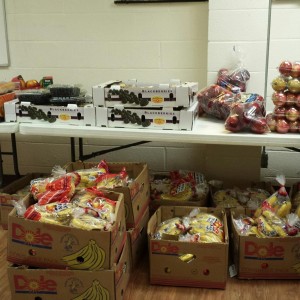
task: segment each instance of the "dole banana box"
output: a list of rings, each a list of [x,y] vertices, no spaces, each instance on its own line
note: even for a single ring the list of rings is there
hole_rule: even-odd
[[[106,191],[104,196],[117,202],[115,210],[115,221],[110,231],[90,230],[85,230],[72,227],[45,223],[30,220],[18,217],[15,209],[9,214],[8,223],[8,231],[7,260],[12,263],[20,264],[45,268],[56,268],[60,269],[67,268],[85,270],[110,269],[118,259],[125,241],[126,233],[124,205],[124,198],[122,194],[111,191]],[[27,207],[32,199],[28,196],[24,201]]]
[[[0,190],[0,225],[1,223],[3,229],[7,229],[8,223],[8,216],[14,207],[11,201],[11,200],[15,200],[17,201],[28,194],[29,194],[30,183],[32,179],[33,179],[46,176],[45,174],[37,173],[30,173],[14,181]]]
[[[120,172],[124,166],[125,167],[130,179],[132,179],[128,186],[124,187],[117,187],[111,190],[124,194],[126,226],[127,230],[128,229],[135,227],[135,226],[141,218],[147,209],[149,205],[150,197],[150,193],[149,176],[148,167],[146,163],[134,162],[108,162],[109,171],[116,174]],[[95,167],[100,163],[96,162],[82,162],[81,161],[69,163],[63,167],[69,172],[83,169],[87,169]]]
[[[128,230],[131,249],[131,254],[132,268],[134,269],[137,265],[140,260],[144,257],[147,250],[147,226],[149,219],[149,209],[147,209],[141,219],[135,227]]]
[[[151,217],[149,221],[147,230],[150,266],[150,283],[157,285],[182,286],[208,288],[226,289],[228,266],[228,233],[226,216],[224,211],[212,208],[199,208],[203,212],[213,213],[223,221],[225,237],[224,243],[195,243],[183,241],[171,240],[159,240],[152,237],[161,222],[176,217],[180,217],[188,215],[195,207],[173,206],[161,206]],[[185,261],[179,258],[187,254],[195,259],[189,261]]]
[[[17,300],[35,300],[39,299],[44,300],[59,300],[66,299],[78,300],[82,299],[91,300],[95,299],[112,300],[122,300],[127,287],[131,270],[129,242],[127,240],[124,248],[118,261],[114,264],[110,270],[91,271],[77,270],[40,269],[24,268],[24,266],[19,267],[15,265],[8,267],[8,275],[12,299]]]
[[[235,267],[237,273],[237,277],[243,279],[300,279],[300,237],[295,236],[266,238],[259,238],[252,236],[243,236],[239,234],[233,222],[232,221],[233,251],[233,255]],[[231,216],[232,220],[241,213],[250,215],[248,211],[239,209],[232,211]]]

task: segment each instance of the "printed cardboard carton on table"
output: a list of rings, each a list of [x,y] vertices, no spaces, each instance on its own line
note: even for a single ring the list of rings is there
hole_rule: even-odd
[[[124,197],[125,209],[126,227],[127,229],[134,228],[145,212],[149,206],[150,196],[149,176],[148,171],[148,167],[146,163],[134,162],[108,162],[109,172],[115,174],[119,173],[124,166],[130,178],[133,179],[128,186],[124,187],[117,187],[113,189],[115,191],[119,193],[123,193]],[[70,172],[82,169],[86,169],[96,167],[99,163],[91,162],[82,162],[81,161],[69,163],[63,167],[68,171],[66,172]]]
[[[108,198],[117,201],[115,212],[115,221],[110,231],[92,230],[85,230],[72,227],[45,223],[30,220],[18,217],[15,209],[9,214],[8,225],[7,260],[12,263],[45,268],[55,268],[60,269],[69,268],[85,270],[102,269],[110,269],[118,259],[125,241],[126,233],[124,199],[122,194],[111,191],[107,191],[104,195]],[[24,201],[27,207],[30,205],[32,200],[29,195]],[[96,258],[93,253],[98,253]]]
[[[151,129],[164,130],[181,130],[192,131],[198,112],[198,102],[194,102],[190,107],[186,108],[181,107],[177,108],[172,107],[154,108],[129,108],[122,105],[116,105],[112,108],[102,107],[96,107],[96,126],[100,127],[115,128]]]
[[[181,83],[180,80],[172,80],[168,83],[147,83],[139,82],[136,79],[125,81],[112,80],[92,87],[93,101],[95,106],[111,107],[122,104],[125,107],[190,107],[196,100],[195,96],[198,91],[198,83],[194,82],[187,82]]]
[[[35,105],[28,102],[21,102],[17,99],[4,103],[5,117],[5,122],[20,122],[46,124],[60,124],[84,126],[95,126],[95,107],[91,104],[87,104],[84,106],[78,106],[75,104],[68,104],[67,106],[45,105]],[[42,113],[46,117],[47,121],[42,117]]]
[[[149,221],[147,230],[150,264],[150,283],[158,285],[183,286],[226,289],[228,266],[228,235],[226,215],[224,211],[211,208],[199,208],[204,212],[211,212],[217,215],[224,223],[225,243],[194,243],[185,241],[156,239],[153,236],[158,225],[163,221],[176,217],[180,217],[188,215],[194,207],[172,206],[161,206],[152,216]],[[195,258],[192,261],[186,262],[180,259],[180,257],[187,254],[191,255]]]
[[[29,193],[30,184],[31,180],[37,178],[41,177],[45,177],[45,174],[37,173],[29,173],[22,177],[18,179],[17,179],[8,185],[1,189],[0,194],[0,224],[2,225],[3,229],[7,229],[8,221],[8,216],[14,207],[12,203],[11,204],[11,200],[19,200],[24,196]],[[27,189],[28,187],[28,191],[27,193]]]
[[[237,209],[232,211],[231,215],[232,221],[232,231],[233,239],[232,244],[234,258],[235,268],[237,272],[237,277],[243,279],[300,279],[300,237],[296,236],[264,238],[258,238],[254,236],[246,236],[240,235],[233,222],[233,219],[242,214],[250,215],[248,210],[242,209]]]
[[[90,300],[94,299],[115,300],[122,300],[129,281],[131,269],[129,240],[127,240],[118,261],[108,270],[91,271],[79,270],[38,269],[27,268],[14,265],[8,267],[8,275],[11,291],[12,299],[17,300],[35,300],[39,299],[46,300],[58,300],[67,299],[78,300],[83,299]]]

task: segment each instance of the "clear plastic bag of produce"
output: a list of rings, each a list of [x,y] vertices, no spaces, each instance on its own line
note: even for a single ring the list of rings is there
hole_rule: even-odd
[[[254,133],[262,134],[265,133],[270,132],[265,115],[265,104],[263,100],[261,100],[261,96],[254,101],[248,102],[236,102],[232,104],[230,113],[229,117],[225,121],[225,129],[232,132],[250,131]]]
[[[62,203],[69,202],[75,192],[75,188],[79,181],[79,177],[74,173],[69,173],[58,177],[54,177],[33,179],[30,184],[30,191],[32,195],[39,205],[43,205],[54,202],[60,202]]]
[[[235,101],[235,97],[233,93],[218,85],[214,84],[201,90],[197,93],[197,97],[199,104],[199,109],[198,114],[202,116],[203,112],[222,120],[227,118],[230,112],[230,105]]]
[[[248,70],[244,67],[244,54],[241,48],[237,46],[233,46],[233,55],[235,56],[236,62],[237,60],[236,66],[233,70],[229,70],[226,68],[221,68],[218,72],[218,76],[216,82],[218,85],[230,91],[235,94],[241,93],[242,92],[246,92],[247,83],[250,78],[250,74]]]

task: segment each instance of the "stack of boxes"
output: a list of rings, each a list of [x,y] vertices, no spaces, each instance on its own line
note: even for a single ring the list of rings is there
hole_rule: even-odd
[[[104,299],[122,299],[129,280],[132,263],[136,264],[142,249],[147,243],[147,237],[145,228],[149,217],[149,197],[148,166],[143,163],[108,163],[110,173],[118,173],[124,166],[131,180],[127,187],[119,187],[109,190],[105,190],[105,197],[116,201],[115,214],[115,222],[108,231],[90,230],[89,231],[72,227],[34,221],[18,217],[16,209],[11,212],[8,218],[8,230],[7,259],[11,264],[8,269],[8,273],[13,300],[24,299],[24,295],[33,299],[38,296],[42,299],[95,299],[100,296]],[[90,163],[77,162],[67,164],[65,168],[67,172],[91,168],[99,163]],[[23,200],[27,208],[35,201],[29,193]]]
[[[192,130],[194,121],[197,115],[198,109],[198,103],[195,96],[198,91],[198,83],[192,82],[181,83],[179,80],[171,80],[170,83],[164,84],[141,83],[136,80],[130,80],[126,82],[116,80],[107,82],[92,87],[94,105],[96,108],[96,126],[100,127],[117,128],[139,128],[160,129],[183,130]]]

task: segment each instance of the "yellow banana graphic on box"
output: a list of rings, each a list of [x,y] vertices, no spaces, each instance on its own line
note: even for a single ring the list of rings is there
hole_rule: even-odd
[[[75,253],[63,257],[63,261],[67,263],[67,265],[74,269],[85,270],[100,270],[105,260],[105,253],[103,249],[99,247],[95,241],[94,240],[90,240],[88,244]]]
[[[299,263],[297,264],[296,264],[293,266],[291,267],[298,273],[300,273],[300,263]]]
[[[77,297],[72,299],[73,300],[109,300],[109,294],[108,290],[101,286],[98,280],[94,280],[92,286],[88,288],[85,292]]]

